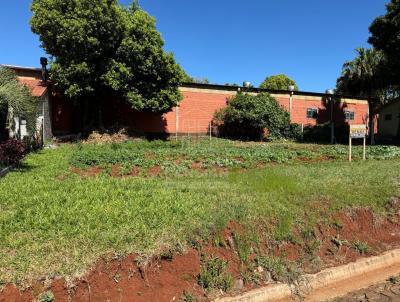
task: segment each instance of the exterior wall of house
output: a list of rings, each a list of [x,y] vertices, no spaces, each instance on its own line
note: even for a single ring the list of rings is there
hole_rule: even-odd
[[[216,89],[211,89],[207,86],[200,86],[196,87],[180,87],[183,98],[179,106],[164,114],[145,113],[132,110],[130,106],[123,101],[115,99],[104,102],[104,126],[122,126],[129,127],[143,133],[172,134],[204,134],[209,132],[210,124],[213,119],[215,112],[227,106],[229,99],[236,95],[237,90],[221,86]],[[331,110],[330,103],[326,101],[324,95],[310,95],[298,93],[293,96],[292,103],[292,122],[308,126],[330,122]],[[71,132],[79,132],[79,127],[75,127],[81,122],[76,119],[79,114],[79,108],[61,97],[53,97],[51,104],[53,108],[52,113],[53,128],[55,135]],[[334,121],[338,124],[367,124],[368,104],[365,100],[346,99],[336,100],[334,107]],[[281,105],[289,111],[289,94],[279,93],[271,93]],[[307,111],[310,107],[318,110],[318,118],[307,118]],[[344,111],[350,111],[354,113],[354,120],[346,120]]]
[[[230,98],[237,94],[237,91],[227,90],[218,90],[195,88],[182,87],[181,91],[184,97],[178,108],[174,108],[171,112],[164,115],[166,122],[166,131],[169,133],[207,133],[215,112],[227,106]],[[292,96],[292,110],[291,119],[293,123],[313,126],[319,124],[330,122],[331,114],[331,104],[322,96],[300,95]],[[368,104],[366,100],[347,99],[336,100],[333,109],[333,115],[335,123],[340,124],[367,124],[368,112]],[[289,112],[290,94],[275,94],[270,94]],[[318,109],[318,118],[307,118],[307,109]],[[354,113],[354,120],[346,120],[345,111],[349,111]]]
[[[387,138],[392,138],[396,137],[400,135],[400,101],[397,101],[382,108],[379,113],[379,131],[378,129],[379,136]]]

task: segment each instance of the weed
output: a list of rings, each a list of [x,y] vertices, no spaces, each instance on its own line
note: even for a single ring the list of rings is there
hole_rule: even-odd
[[[337,231],[341,231],[343,229],[343,225],[341,221],[337,219],[335,219],[332,223],[332,227]]]
[[[250,256],[252,252],[250,237],[245,234],[242,234],[234,233],[233,237],[237,253],[242,264],[247,264]]]
[[[55,301],[55,297],[53,293],[50,291],[48,291],[43,293],[38,297],[37,301],[40,302],[51,302]]]
[[[201,272],[198,279],[200,285],[206,290],[219,289],[225,292],[232,288],[233,284],[233,279],[232,275],[227,272],[227,263],[223,260],[216,257],[211,257],[203,256]]]
[[[187,291],[184,291],[184,292],[180,300],[183,302],[196,302],[197,300],[193,295],[193,294]]]
[[[389,283],[396,285],[394,284],[399,284],[400,282],[400,276],[392,276],[386,281],[391,282]]]
[[[368,244],[362,241],[358,240],[355,240],[352,245],[353,249],[355,249],[358,253],[362,255],[367,254],[370,250],[370,248]]]
[[[332,237],[331,241],[338,249],[339,250],[343,247],[341,246],[346,246],[350,243],[347,240],[343,239],[340,238],[340,235],[336,235],[335,237]]]

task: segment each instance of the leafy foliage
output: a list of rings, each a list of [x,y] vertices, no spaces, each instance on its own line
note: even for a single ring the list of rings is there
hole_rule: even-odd
[[[19,117],[24,118],[27,122],[27,128],[30,133],[34,133],[36,126],[37,103],[35,98],[30,93],[29,89],[18,82],[16,75],[13,71],[5,67],[0,67],[0,110],[5,110],[8,114],[8,127],[13,130],[13,117]]]
[[[53,293],[54,292],[48,291],[43,293],[42,293],[37,300],[39,302],[51,302],[55,301],[55,297]]]
[[[368,98],[370,114],[369,121],[369,125],[371,141],[373,144],[374,140],[374,117],[380,105],[387,101],[385,97],[385,91],[382,80],[382,76],[379,71],[379,69],[384,59],[383,52],[373,49],[356,48],[358,55],[354,60],[346,62],[343,66],[342,75],[337,81],[337,91],[342,94],[346,94],[362,96]]]
[[[18,163],[22,160],[26,153],[26,149],[24,143],[18,140],[12,139],[10,139],[5,142],[0,144],[0,166],[7,166],[14,165]]]
[[[255,139],[259,139],[265,136],[272,139],[293,136],[291,132],[296,131],[296,127],[291,127],[289,113],[270,95],[266,93],[254,95],[240,93],[230,100],[227,107],[216,113],[215,118],[223,123],[221,127],[222,133],[227,136],[248,138]]]
[[[289,85],[290,86],[294,86],[296,91],[298,90],[298,87],[295,81],[283,74],[278,74],[280,75],[275,75],[268,77],[260,84],[260,88],[264,89],[275,90],[288,90]]]
[[[266,144],[243,145],[242,143],[233,144],[229,141],[223,140],[216,140],[211,144],[207,141],[191,144],[186,142],[140,141],[129,141],[124,143],[95,145],[96,144],[79,144],[75,151],[69,159],[69,163],[75,167],[85,169],[89,167],[102,167],[106,169],[114,165],[120,165],[120,171],[122,175],[129,174],[134,167],[140,167],[143,174],[155,166],[160,166],[162,175],[187,175],[193,173],[193,167],[204,171],[222,168],[230,169],[243,168],[249,169],[270,163],[292,163],[304,160],[311,161],[320,158],[340,159],[347,160],[348,147],[344,145],[329,146],[319,145],[270,143]],[[366,156],[370,159],[391,159],[400,158],[400,148],[393,146],[368,146]],[[353,151],[355,159],[362,157],[362,146],[355,146]],[[329,130],[327,135],[329,139]]]
[[[131,104],[134,109],[158,112],[165,112],[178,103],[182,97],[177,89],[184,74],[174,59],[172,54],[164,52],[163,47],[164,43],[159,32],[155,29],[155,20],[139,7],[136,2],[126,9],[116,0],[72,0],[67,2],[60,0],[33,0],[31,9],[33,13],[31,21],[32,31],[40,36],[43,48],[55,58],[51,68],[51,78],[60,92],[73,99],[95,99],[109,95],[122,97]]]
[[[391,0],[387,5],[387,12],[385,15],[381,16],[374,20],[369,29],[372,35],[368,41],[377,49],[383,52],[386,58],[382,65],[384,72],[387,73],[386,82],[387,85],[392,85],[399,86],[400,80],[400,0]]]

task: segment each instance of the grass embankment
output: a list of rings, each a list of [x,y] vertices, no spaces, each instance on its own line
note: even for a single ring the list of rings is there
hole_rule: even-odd
[[[376,147],[368,150],[369,157],[383,160],[357,161],[351,164],[345,161],[347,147],[291,144],[267,144],[239,143],[226,141],[204,142],[196,144],[134,141],[128,143],[98,146],[92,145],[65,145],[55,150],[47,150],[27,156],[22,168],[11,173],[0,182],[0,283],[15,282],[42,276],[71,276],[84,270],[102,255],[112,253],[119,255],[134,253],[149,257],[170,248],[183,247],[192,242],[208,236],[210,230],[221,229],[231,220],[247,225],[265,225],[269,231],[268,235],[278,240],[290,238],[293,225],[311,224],[317,220],[324,219],[329,220],[329,212],[348,207],[363,206],[383,212],[389,198],[399,194],[400,149]],[[128,174],[134,165],[142,167],[141,176],[118,178],[109,176],[110,166],[121,164],[121,174]],[[94,165],[102,167],[104,171],[95,177],[84,177],[70,171],[71,165],[83,168]],[[158,177],[148,177],[145,170],[158,165],[162,172]],[[218,166],[230,168],[229,173],[220,173]],[[207,171],[193,169],[193,165],[200,166]],[[361,148],[357,147],[356,157],[361,155]]]

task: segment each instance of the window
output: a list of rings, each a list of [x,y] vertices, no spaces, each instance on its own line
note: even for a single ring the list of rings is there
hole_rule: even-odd
[[[355,118],[355,113],[352,111],[345,111],[344,113],[346,121],[347,120],[353,121]]]
[[[318,109],[314,108],[307,108],[307,118],[312,119],[316,119],[318,116]]]
[[[391,121],[392,119],[392,114],[386,114],[385,117],[385,121]]]

